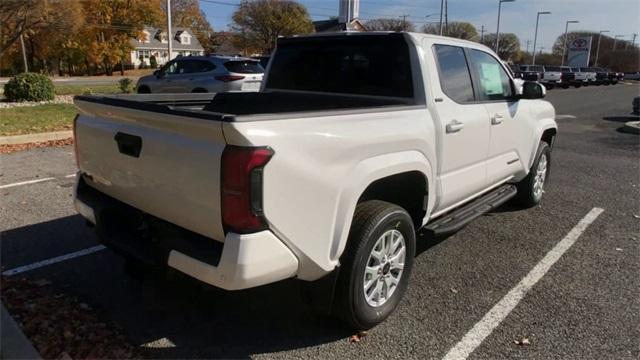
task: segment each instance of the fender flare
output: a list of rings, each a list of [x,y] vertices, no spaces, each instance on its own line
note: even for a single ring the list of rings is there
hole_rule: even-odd
[[[375,181],[389,176],[412,171],[420,172],[424,176],[427,183],[427,194],[435,194],[434,169],[427,157],[418,150],[409,150],[381,155],[366,159],[358,163],[345,178],[350,180],[341,188],[336,208],[329,258],[337,263],[346,246],[348,236],[357,203],[360,198],[369,185]],[[428,204],[425,219],[428,219],[435,202],[435,196],[428,196]]]
[[[557,133],[557,124],[555,120],[551,118],[547,118],[539,121],[538,125],[535,132],[533,142],[532,140],[533,145],[531,154],[533,154],[530,159],[528,164],[527,169],[530,169],[533,164],[535,160],[535,154],[537,154],[540,142],[545,131],[550,129],[554,129]]]

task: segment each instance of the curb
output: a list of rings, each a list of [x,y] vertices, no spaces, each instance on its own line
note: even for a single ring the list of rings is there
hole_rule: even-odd
[[[634,134],[640,134],[640,121],[630,121],[625,123],[623,127],[622,126],[621,131]]]
[[[62,131],[43,133],[30,134],[22,135],[8,136],[4,136],[0,137],[0,145],[14,145],[28,143],[39,142],[43,142],[55,140],[60,140],[69,138],[73,137],[73,131],[69,130],[70,131]]]
[[[3,304],[1,304],[0,325],[1,332],[0,335],[0,359],[41,359],[40,354],[35,349],[31,343],[23,333],[18,325],[8,312]]]

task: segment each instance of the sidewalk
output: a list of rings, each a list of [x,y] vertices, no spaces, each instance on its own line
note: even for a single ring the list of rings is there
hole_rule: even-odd
[[[73,131],[69,130],[70,131],[60,131],[43,133],[27,134],[23,135],[5,136],[0,136],[0,145],[13,145],[29,143],[42,142],[65,139],[73,137]]]
[[[17,324],[8,312],[3,304],[1,304],[0,323],[0,359],[41,359],[40,355],[35,349],[31,343],[26,337]]]

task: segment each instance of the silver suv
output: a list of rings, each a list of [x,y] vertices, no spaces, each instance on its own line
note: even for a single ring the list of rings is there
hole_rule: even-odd
[[[190,56],[176,58],[163,66],[160,70],[156,70],[152,75],[141,77],[137,82],[137,93],[174,93],[207,92],[217,93],[231,91],[259,91],[264,73],[264,69],[260,66],[259,61],[253,59],[238,57],[208,56]]]

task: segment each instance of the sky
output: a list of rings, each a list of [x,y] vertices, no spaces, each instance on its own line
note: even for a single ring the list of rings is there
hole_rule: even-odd
[[[518,0],[502,4],[500,32],[513,32],[520,38],[522,48],[526,51],[526,42],[530,39],[530,50],[533,44],[537,11],[551,11],[551,15],[541,15],[538,35],[537,50],[543,47],[543,52],[549,52],[557,36],[564,33],[566,20],[578,20],[579,24],[569,24],[569,31],[589,30],[596,32],[603,30],[609,30],[608,36],[625,35],[619,39],[631,41],[633,33],[640,33],[640,1],[636,0]],[[403,15],[408,15],[407,19],[415,23],[419,29],[426,22],[439,20],[440,0],[397,0],[393,1],[375,0],[360,0],[360,19],[367,20],[380,17],[391,18],[399,18]],[[495,32],[497,23],[498,0],[448,0],[449,21],[464,21],[472,23],[480,30],[483,24],[488,32]],[[226,30],[232,22],[231,17],[241,0],[200,0],[201,7],[215,31]],[[338,14],[338,0],[297,0],[306,6],[313,20],[322,20]],[[640,35],[636,40],[636,44],[640,43]],[[427,14],[436,14],[426,18]]]

